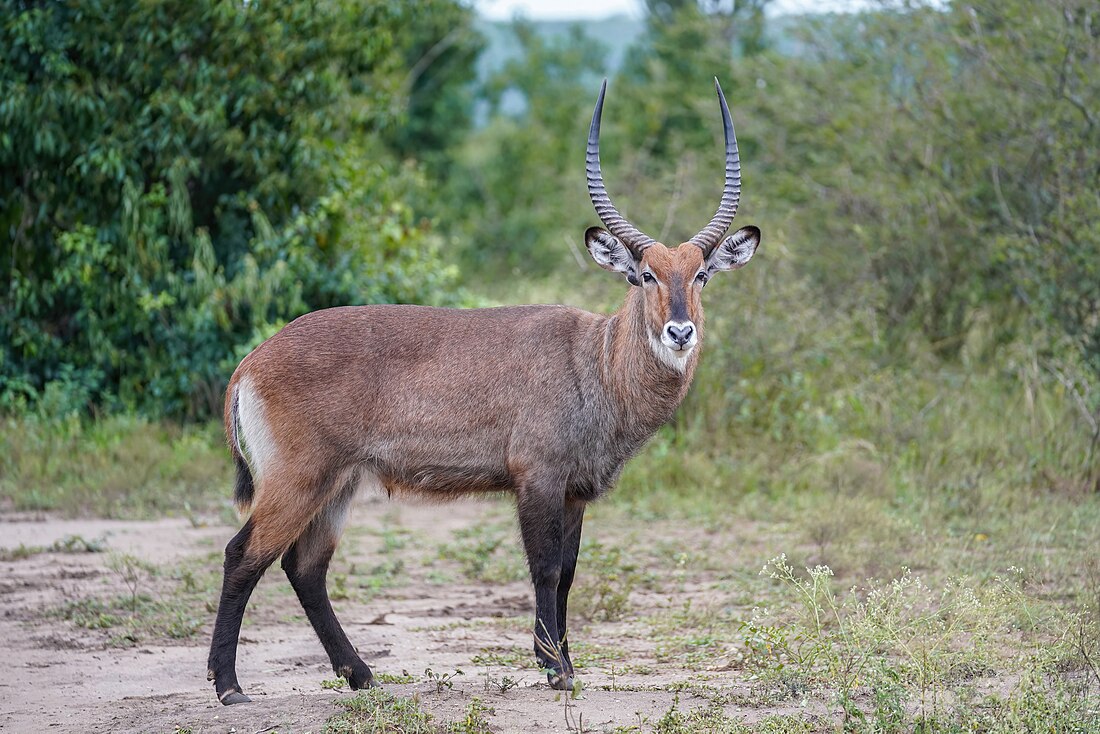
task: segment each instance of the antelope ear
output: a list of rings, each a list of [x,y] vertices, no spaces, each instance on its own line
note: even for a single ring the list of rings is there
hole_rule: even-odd
[[[707,261],[707,271],[710,275],[717,271],[723,271],[739,269],[748,263],[755,253],[760,243],[760,230],[754,226],[747,226],[738,230],[727,238],[712,252]]]
[[[630,251],[619,239],[603,228],[597,227],[589,227],[585,233],[585,244],[594,261],[601,267],[607,270],[624,274],[632,285],[639,285],[637,272],[638,262]]]

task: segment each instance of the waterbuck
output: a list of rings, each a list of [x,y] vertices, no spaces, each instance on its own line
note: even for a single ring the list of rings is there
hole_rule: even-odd
[[[207,670],[222,704],[248,701],[237,680],[235,662],[240,626],[248,599],[263,572],[278,558],[334,668],[355,690],[373,685],[372,670],[358,655],[334,615],[326,590],[326,572],[358,486],[380,485],[393,497],[412,495],[451,498],[474,492],[510,492],[516,496],[519,524],[535,594],[535,655],[553,689],[572,689],[574,675],[566,638],[567,597],[574,578],[585,506],[609,491],[627,460],[670,418],[691,384],[703,336],[701,290],[714,273],[743,267],[757,250],[761,232],[750,225],[725,238],[740,198],[740,165],[734,129],[723,92],[715,79],[724,126],[726,153],[724,190],[714,219],[689,240],[672,249],[643,234],[619,214],[605,190],[599,162],[599,133],[606,79],[597,98],[587,144],[586,168],[590,198],[605,227],[586,230],[585,245],[600,267],[623,275],[632,286],[622,307],[610,317],[552,304],[465,310],[396,305],[331,308],[300,317],[255,349],[239,365],[228,384],[224,422],[237,473],[235,501],[251,515],[226,547],[223,584]]]

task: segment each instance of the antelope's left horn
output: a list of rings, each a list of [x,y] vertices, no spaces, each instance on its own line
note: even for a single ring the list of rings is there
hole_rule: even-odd
[[[703,249],[704,258],[708,257],[713,249],[717,246],[731,225],[739,204],[741,181],[739,155],[734,127],[724,94],[716,76],[715,83],[723,118],[726,149],[725,182],[722,197],[717,211],[709,224],[688,241]]]

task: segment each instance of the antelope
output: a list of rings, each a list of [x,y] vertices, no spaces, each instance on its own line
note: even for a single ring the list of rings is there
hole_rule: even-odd
[[[327,570],[358,487],[381,486],[391,497],[422,496],[448,499],[472,493],[513,493],[535,598],[534,653],[552,688],[569,691],[575,685],[566,632],[568,596],[574,579],[585,507],[611,490],[624,465],[673,414],[691,385],[703,338],[702,288],[715,273],[746,266],[759,245],[760,230],[748,225],[725,238],[740,200],[740,163],[734,128],[723,91],[715,78],[725,135],[725,185],[716,214],[698,234],[672,249],[643,234],[618,212],[605,189],[599,159],[599,135],[606,84],[604,79],[594,110],[586,148],[587,189],[603,227],[585,231],[585,245],[598,266],[623,276],[631,287],[622,307],[609,317],[555,304],[458,310],[398,304],[329,308],[296,319],[245,357],[228,382],[224,420],[236,471],[235,502],[248,519],[226,547],[223,582],[207,669],[222,704],[248,702],[235,673],[239,632],[247,601],[263,573],[281,555],[281,564],[334,669],[355,690],[375,685],[371,668],[358,655],[335,616],[326,589]]]

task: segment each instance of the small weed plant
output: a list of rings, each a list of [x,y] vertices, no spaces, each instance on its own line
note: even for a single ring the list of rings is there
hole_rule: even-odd
[[[458,670],[448,673],[438,673],[427,667],[424,673],[424,678],[434,685],[437,693],[442,693],[443,691],[452,689],[457,678],[464,675],[463,671]]]
[[[616,621],[621,619],[630,611],[630,594],[645,580],[645,576],[636,563],[624,558],[624,552],[620,547],[594,542],[586,545],[582,550],[579,567],[583,569],[578,592],[574,597],[574,609],[583,616],[596,621]]]
[[[415,677],[407,672],[403,670],[401,674],[395,674],[382,672],[376,673],[374,677],[377,682],[381,684],[410,684],[415,682]]]
[[[481,699],[476,697],[466,706],[463,719],[451,723],[446,730],[451,734],[493,734],[488,717],[495,713],[494,709],[484,703]]]
[[[494,523],[483,526],[455,531],[452,542],[439,546],[438,554],[441,559],[457,562],[464,577],[472,581],[500,583],[526,579],[526,567],[518,544],[510,535],[514,532],[509,524]]]

